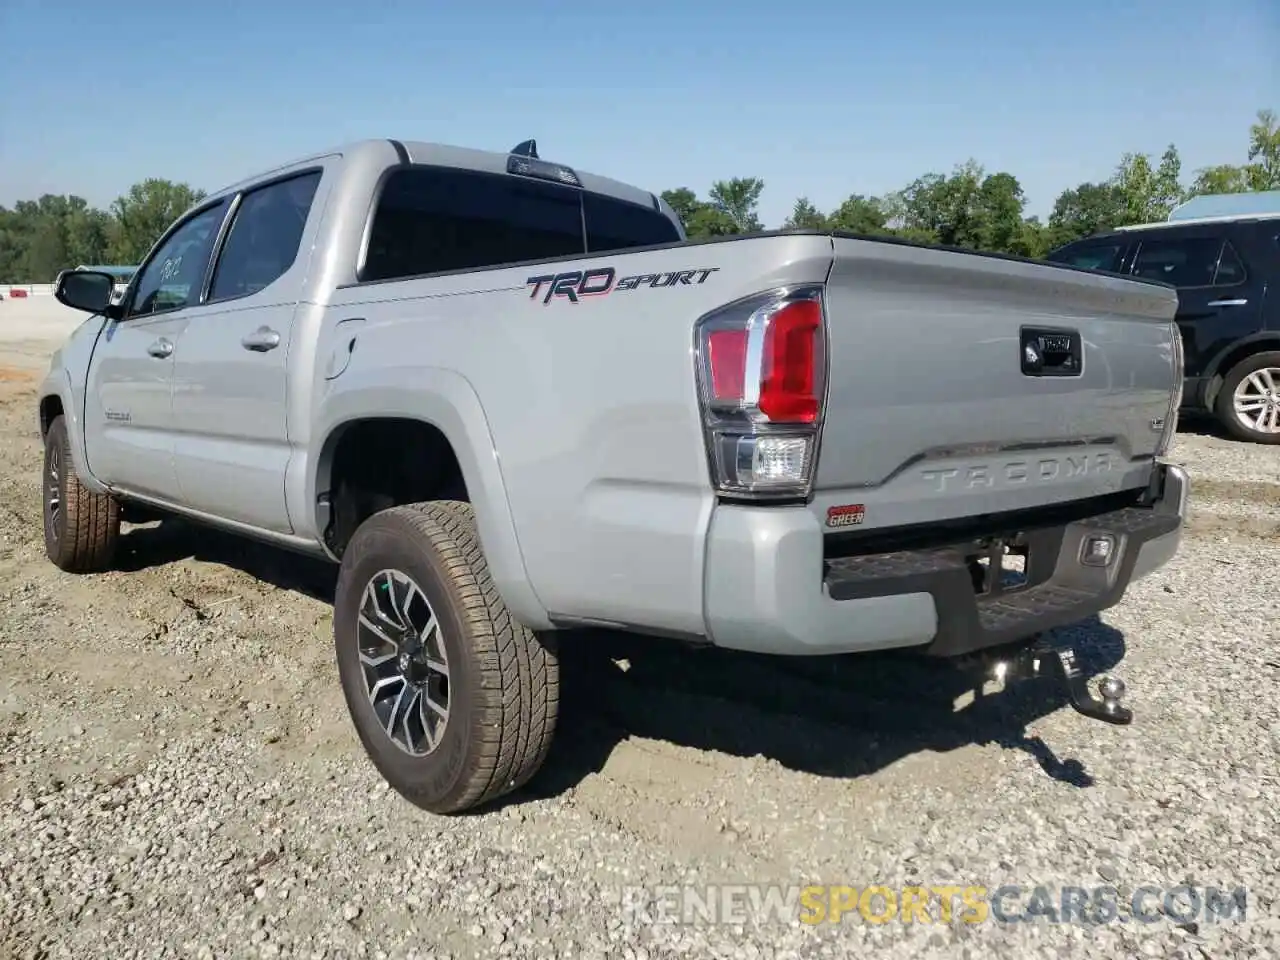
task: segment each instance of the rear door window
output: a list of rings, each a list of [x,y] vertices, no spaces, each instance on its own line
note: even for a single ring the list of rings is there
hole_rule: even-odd
[[[1228,240],[1223,244],[1212,283],[1214,287],[1227,286],[1232,286],[1245,282],[1247,278],[1247,271],[1233,244]]]
[[[1191,236],[1153,237],[1142,239],[1134,259],[1132,273],[1143,278],[1165,282],[1181,288],[1213,286],[1225,240],[1220,235],[1202,235]]]
[[[215,300],[246,296],[264,289],[290,269],[297,258],[303,233],[321,175],[319,170],[271,183],[246,193],[237,210],[216,266],[209,298]]]
[[[531,260],[549,259],[585,253],[579,190],[520,177],[446,168],[425,166],[394,171],[384,186],[373,221],[360,280],[385,280],[446,271],[460,271]]]

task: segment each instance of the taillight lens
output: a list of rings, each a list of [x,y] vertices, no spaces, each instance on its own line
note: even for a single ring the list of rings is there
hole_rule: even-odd
[[[811,486],[825,377],[825,327],[820,286],[776,291],[731,304],[703,318],[697,325],[696,340],[700,392],[713,478],[721,493],[753,496],[793,497],[807,494]]]
[[[763,358],[758,406],[761,412],[772,421],[807,423],[816,423],[819,404],[817,393],[817,339],[822,320],[822,307],[818,300],[800,300],[787,304],[770,317],[764,338]]]
[[[743,329],[722,329],[710,331],[707,338],[707,354],[711,375],[712,396],[715,401],[738,403],[743,399],[747,341],[747,331]]]

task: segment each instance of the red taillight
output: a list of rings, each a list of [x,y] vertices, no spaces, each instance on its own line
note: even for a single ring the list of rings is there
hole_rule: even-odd
[[[708,364],[710,368],[713,400],[720,402],[740,402],[744,395],[745,366],[747,343],[747,333],[745,329],[711,330],[707,339]]]
[[[808,496],[812,486],[825,386],[825,325],[820,284],[777,289],[733,302],[699,318],[695,330],[698,386],[712,481],[720,494],[767,500]]]
[[[812,423],[817,420],[819,408],[817,392],[817,334],[822,321],[822,307],[817,300],[799,300],[791,303],[772,315],[765,338],[758,409],[773,422]]]

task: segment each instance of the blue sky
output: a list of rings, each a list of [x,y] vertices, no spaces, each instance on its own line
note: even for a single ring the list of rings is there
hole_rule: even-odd
[[[778,226],[799,194],[828,209],[852,193],[879,194],[973,157],[989,170],[1006,169],[1020,177],[1033,213],[1046,214],[1061,189],[1108,175],[1126,149],[1157,154],[1171,141],[1179,145],[1186,174],[1206,164],[1244,161],[1248,126],[1259,107],[1280,108],[1280,0],[1077,0],[1073,3],[996,0],[886,2],[690,2],[596,3],[510,2],[226,0],[212,3],[3,0],[0,9],[0,204],[49,192],[75,192],[102,206],[143,176],[161,176],[212,189],[293,157],[356,138],[390,136],[502,149],[534,136],[544,157],[658,190],[685,184],[703,194],[715,178],[762,176],[762,218]]]

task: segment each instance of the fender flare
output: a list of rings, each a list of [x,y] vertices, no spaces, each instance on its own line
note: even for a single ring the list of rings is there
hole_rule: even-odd
[[[343,373],[320,398],[316,409],[315,450],[306,483],[306,502],[315,519],[317,531],[322,531],[318,495],[326,490],[336,443],[347,424],[371,418],[403,418],[421,421],[439,430],[452,445],[472,502],[481,543],[495,586],[513,616],[532,629],[549,629],[553,626],[528,576],[494,440],[478,395],[468,380],[453,370],[413,365]]]

